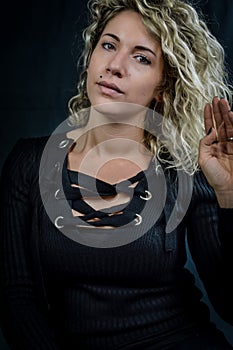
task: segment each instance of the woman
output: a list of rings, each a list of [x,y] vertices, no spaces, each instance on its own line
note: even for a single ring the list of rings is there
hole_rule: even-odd
[[[192,275],[185,269],[186,257],[185,240],[186,236],[193,259],[213,305],[223,319],[233,324],[230,278],[230,250],[233,207],[233,114],[230,110],[231,91],[226,82],[223,50],[191,6],[180,0],[102,0],[89,2],[92,22],[85,32],[84,70],[81,74],[77,95],[69,103],[71,114],[66,130],[64,125],[48,138],[36,138],[18,141],[4,165],[1,181],[1,328],[11,349],[175,349],[232,349],[222,334],[210,321],[208,309],[201,301],[201,292],[195,287]]]

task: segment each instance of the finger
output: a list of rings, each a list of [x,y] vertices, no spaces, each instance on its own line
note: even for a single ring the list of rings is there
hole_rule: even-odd
[[[222,117],[224,121],[226,135],[226,138],[232,137],[233,135],[233,112],[230,111],[230,107],[228,101],[224,99],[221,99],[219,102],[219,106],[222,116]]]
[[[219,101],[220,103],[220,98],[216,96],[217,97],[214,97],[212,102],[213,110],[213,116],[215,121],[216,127],[217,131],[222,124],[223,122],[222,112],[221,114],[220,106]]]
[[[216,131],[212,126],[208,131],[207,135],[202,139],[202,143],[207,146],[209,146],[213,144],[217,141],[217,135]]]
[[[216,126],[217,135],[218,141],[223,141],[225,138],[226,140],[226,131],[224,121],[220,107],[221,102],[220,101],[219,97],[214,97],[213,102],[212,100],[213,110],[213,116]]]
[[[205,105],[204,112],[204,122],[206,134],[207,134],[209,130],[213,127],[213,121],[212,110],[211,103],[210,105],[209,103]]]

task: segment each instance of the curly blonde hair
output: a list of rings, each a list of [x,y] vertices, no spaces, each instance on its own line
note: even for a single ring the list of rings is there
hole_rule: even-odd
[[[225,97],[231,105],[232,92],[228,80],[227,72],[225,68],[225,55],[222,46],[210,32],[202,17],[192,5],[186,1],[180,0],[89,0],[88,5],[90,13],[90,25],[83,31],[83,38],[85,42],[85,48],[82,56],[83,62],[83,68],[77,88],[77,95],[70,99],[68,106],[73,120],[80,126],[85,125],[89,115],[79,112],[91,106],[86,89],[86,71],[93,51],[108,21],[114,17],[122,11],[129,10],[135,11],[141,15],[143,22],[147,29],[161,45],[164,57],[164,67],[163,76],[160,88],[162,92],[162,102],[152,106],[154,110],[162,115],[161,135],[154,135],[146,130],[153,130],[153,118],[146,118],[146,125],[144,135],[144,145],[169,167],[175,167],[192,174],[198,169],[198,151],[200,138],[204,135],[203,109],[206,103],[211,102],[214,96]]]

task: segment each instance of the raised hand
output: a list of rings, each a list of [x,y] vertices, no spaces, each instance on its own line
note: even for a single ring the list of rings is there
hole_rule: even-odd
[[[205,106],[204,115],[205,128],[207,135],[200,141],[199,154],[199,164],[209,183],[214,189],[220,206],[227,208],[233,207],[233,113],[230,109],[229,103],[224,99],[219,99],[218,97],[214,97],[212,104],[208,104]]]

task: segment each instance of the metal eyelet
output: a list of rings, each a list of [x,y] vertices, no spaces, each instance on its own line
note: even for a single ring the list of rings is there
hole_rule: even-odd
[[[155,167],[155,171],[156,175],[161,175],[163,171],[162,170],[162,166],[158,163],[156,161]]]
[[[60,162],[56,162],[55,165],[54,165],[57,171],[58,172],[59,172],[61,167],[61,163]]]
[[[65,139],[67,140],[63,140],[59,143],[58,147],[60,148],[64,148],[69,144],[69,140]]]
[[[135,226],[140,225],[142,221],[142,216],[138,214],[134,214],[136,215],[136,218],[134,220],[136,221]]]
[[[69,118],[66,122],[69,127],[74,127],[74,122],[72,122]]]
[[[60,189],[57,189],[54,195],[55,199],[59,200],[57,199],[59,199],[58,193],[59,195]]]
[[[147,190],[145,190],[146,196],[147,197],[144,197],[140,195],[140,198],[147,201],[151,199],[152,198],[152,194]]]
[[[63,225],[59,225],[58,222],[59,219],[64,219],[64,217],[62,216],[58,216],[55,220],[54,225],[55,223],[55,225],[59,230],[59,228],[63,228],[65,226]]]

